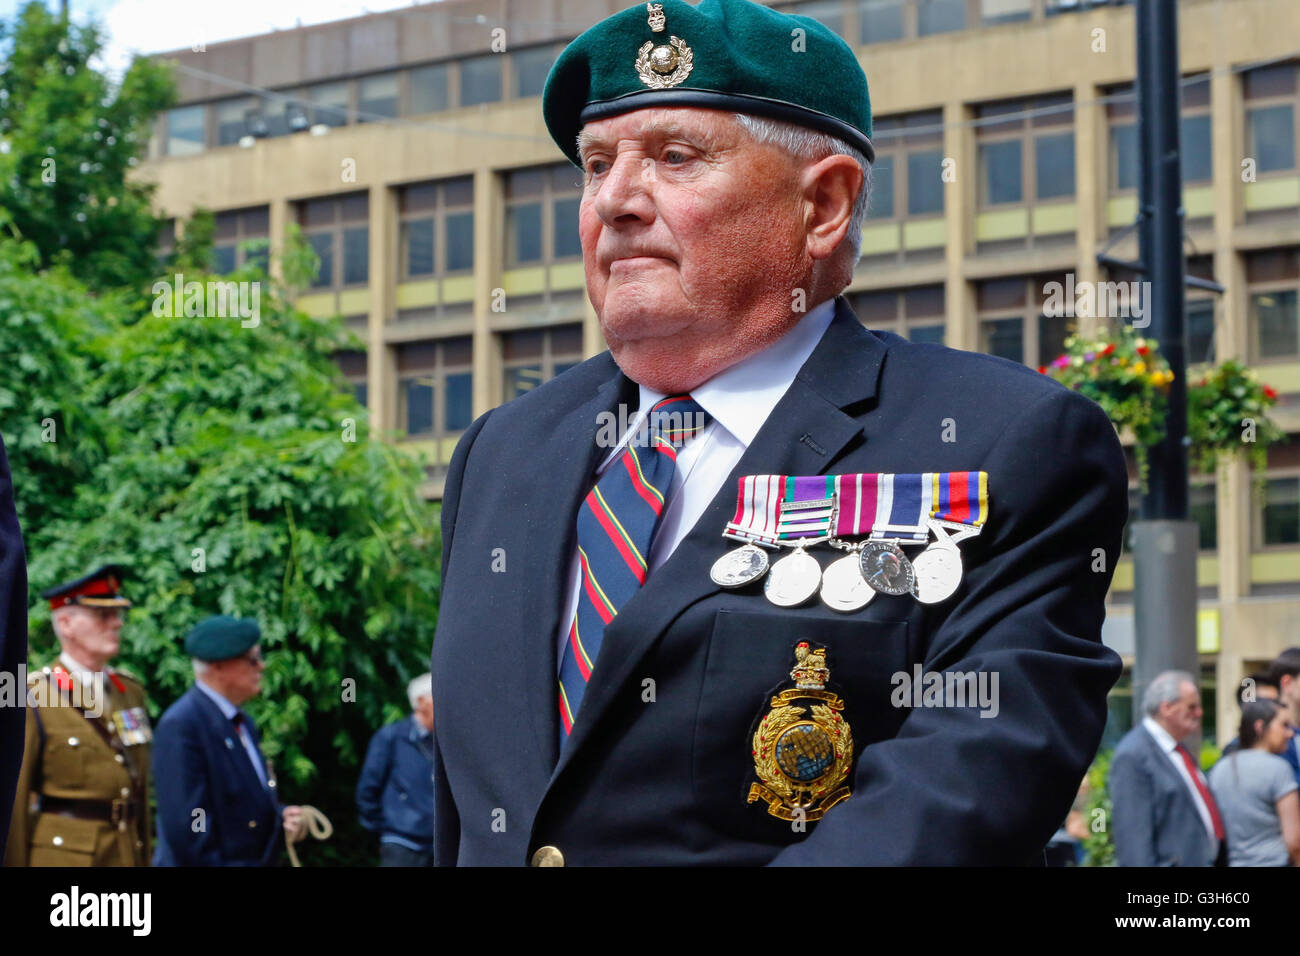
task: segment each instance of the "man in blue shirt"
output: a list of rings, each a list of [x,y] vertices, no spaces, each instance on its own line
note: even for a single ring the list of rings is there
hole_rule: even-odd
[[[433,763],[431,674],[426,673],[409,682],[408,696],[413,712],[411,717],[385,726],[374,735],[368,749],[356,795],[362,824],[366,829],[380,833],[380,866],[431,866],[433,839]]]

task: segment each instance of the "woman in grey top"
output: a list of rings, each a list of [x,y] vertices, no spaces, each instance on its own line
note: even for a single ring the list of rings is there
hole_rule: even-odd
[[[1283,866],[1300,863],[1300,797],[1290,765],[1280,756],[1293,734],[1287,711],[1272,700],[1263,699],[1243,704],[1240,728],[1240,749],[1216,763],[1207,777],[1225,823],[1230,866]]]

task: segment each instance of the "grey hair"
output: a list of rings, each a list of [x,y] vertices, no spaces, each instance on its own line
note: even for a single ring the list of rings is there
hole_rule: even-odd
[[[825,133],[790,123],[737,112],[734,117],[750,134],[757,143],[779,146],[797,158],[815,162],[832,155],[848,155],[858,163],[864,174],[862,186],[855,202],[846,237],[850,244],[855,263],[860,254],[863,224],[868,208],[872,182],[872,169],[864,154],[843,140]]]
[[[1178,670],[1173,670],[1160,673],[1153,679],[1144,692],[1142,703],[1144,713],[1151,717],[1157,714],[1161,704],[1176,702],[1181,695],[1181,688],[1185,683],[1196,687],[1196,680],[1190,673]]]
[[[413,711],[420,697],[432,697],[432,681],[431,674],[427,672],[410,681],[407,688],[408,700]]]
[[[196,677],[200,677],[209,671],[210,667],[209,662],[201,660],[193,657],[191,661],[193,672]]]

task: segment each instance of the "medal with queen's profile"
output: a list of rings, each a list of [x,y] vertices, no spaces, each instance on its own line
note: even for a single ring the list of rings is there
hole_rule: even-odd
[[[753,544],[746,544],[723,555],[714,562],[711,571],[711,578],[718,586],[726,588],[737,588],[742,587],[762,577],[768,571],[769,561],[767,554],[763,549]]]

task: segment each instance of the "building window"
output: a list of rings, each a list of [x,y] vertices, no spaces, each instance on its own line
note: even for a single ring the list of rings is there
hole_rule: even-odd
[[[1246,71],[1244,79],[1246,156],[1256,160],[1256,169],[1259,174],[1295,170],[1297,149],[1295,115],[1297,100],[1297,64],[1288,63]]]
[[[359,81],[358,98],[358,122],[367,122],[396,117],[398,113],[399,73],[388,73],[364,77]]]
[[[539,264],[581,257],[581,247],[578,232],[578,213],[582,192],[581,173],[567,163],[553,166],[512,171],[505,174],[506,268]]]
[[[167,112],[167,128],[166,155],[173,156],[192,155],[203,151],[206,141],[205,125],[206,121],[206,107],[201,105],[176,108]]]
[[[848,297],[850,305],[864,326],[874,331],[890,331],[908,339],[913,342],[944,344],[945,292],[943,284],[909,288],[852,293]]]
[[[218,212],[214,218],[214,268],[217,273],[226,274],[245,264],[253,264],[265,271],[269,265],[269,210],[265,205],[246,209]]]
[[[473,203],[473,177],[463,177],[446,181],[416,184],[404,187],[399,194],[402,256],[400,276],[405,279],[416,279],[472,270],[474,246]]]
[[[1261,540],[1263,545],[1300,545],[1300,476],[1285,476],[1268,479],[1265,486],[1263,506],[1261,510]]]
[[[368,220],[368,193],[361,192],[341,197],[307,200],[299,204],[299,223],[307,240],[320,258],[320,272],[311,287],[326,289],[362,285],[368,282],[369,231]]]
[[[1252,360],[1295,359],[1300,356],[1300,316],[1298,312],[1297,293],[1300,289],[1300,248],[1266,250],[1247,253],[1245,259],[1248,288],[1248,320]]]
[[[980,10],[981,22],[987,25],[1003,23],[1030,19],[1032,11],[1032,0],[980,0]]]
[[[305,92],[306,98],[311,108],[311,121],[313,125],[319,124],[334,127],[347,125],[350,106],[350,93],[349,84],[345,82],[333,82],[309,87]]]
[[[350,385],[352,392],[358,403],[364,407],[368,402],[367,371],[367,355],[365,351],[353,350],[342,350],[334,354],[335,361]]]
[[[444,63],[412,69],[408,75],[408,113],[417,115],[437,112],[445,110],[449,107],[449,66]]]
[[[877,148],[877,159],[874,169],[870,219],[875,220],[929,216],[942,216],[944,196],[942,177],[942,111],[935,110],[879,119],[874,123],[873,142]]]
[[[918,33],[922,36],[964,29],[966,25],[966,0],[917,0]]]
[[[464,430],[472,421],[472,340],[469,336],[453,339],[404,343],[396,346],[399,427],[410,437],[433,438],[447,437]]]
[[[858,12],[859,32],[859,42],[865,44],[894,41],[904,38],[904,0],[859,0]]]
[[[460,60],[460,106],[468,106],[498,101],[502,100],[502,74],[501,67],[502,57],[496,54]]]
[[[1022,277],[984,280],[976,284],[976,303],[979,322],[980,350],[989,354],[1037,366],[1045,366],[1063,352],[1065,338],[1074,331],[1075,319],[1064,316],[1047,316],[1042,313],[1043,304],[1050,294],[1051,283],[1065,284],[1065,275],[1047,275],[1026,278]]]
[[[580,323],[541,329],[532,329],[503,333],[502,340],[504,365],[503,384],[503,401],[513,400],[583,361],[582,346],[583,331]]]
[[[1188,517],[1197,523],[1199,546],[1200,551],[1215,551],[1217,547],[1217,521],[1216,488],[1212,482],[1196,482],[1189,485]]]
[[[1184,184],[1210,183],[1212,179],[1210,83],[1207,73],[1182,80],[1182,112],[1180,122],[1181,173]],[[1109,180],[1111,193],[1137,189],[1138,181],[1139,149],[1137,137],[1136,96],[1133,83],[1108,88],[1106,109],[1109,127]]]
[[[518,51],[511,54],[514,94],[515,98],[527,98],[541,95],[550,69],[558,54],[558,48],[552,45],[548,45]]]
[[[820,22],[839,36],[845,37],[844,0],[804,0],[806,2],[773,4],[773,8],[781,13],[799,15],[812,18]]]
[[[248,133],[247,118],[248,112],[254,109],[256,101],[249,96],[237,99],[222,101],[214,104],[213,108],[216,131],[216,145],[221,146],[237,144],[242,137]]]
[[[1042,200],[1074,197],[1075,191],[1074,139],[1072,100],[1068,93],[1031,99],[976,106],[979,173],[979,199],[981,208],[1026,203],[1027,199]]]

